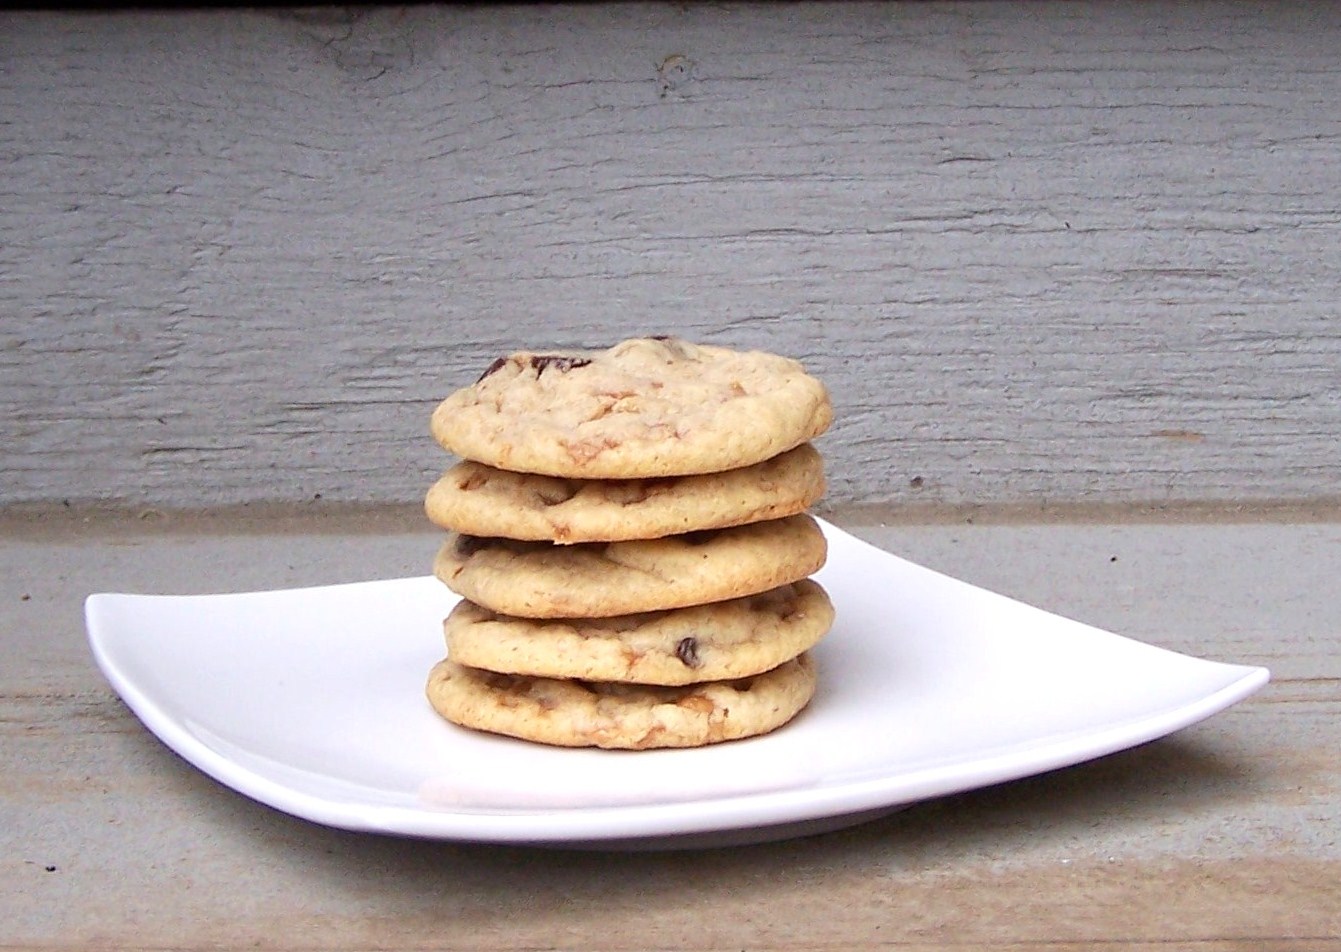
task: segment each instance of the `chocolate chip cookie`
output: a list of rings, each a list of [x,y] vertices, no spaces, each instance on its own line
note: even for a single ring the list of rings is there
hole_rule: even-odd
[[[832,406],[824,386],[795,360],[768,353],[699,345],[673,338],[637,338],[601,351],[556,354],[518,353],[496,360],[476,383],[447,397],[432,414],[430,429],[441,446],[460,457],[505,470],[579,479],[640,479],[717,472],[760,463],[824,433],[832,419]]]
[[[833,606],[821,586],[807,579],[752,596],[658,612],[599,618],[539,620],[501,615],[463,600],[443,622],[449,657],[461,664],[501,673],[586,680],[671,685],[746,677],[766,671],[812,648],[828,631],[834,620]]]
[[[449,534],[434,563],[434,574],[454,591],[473,602],[498,613],[529,618],[567,618],[602,617],[668,609],[723,600],[761,592],[806,577],[821,568],[828,552],[824,535],[812,516],[800,514],[782,519],[654,539],[568,545]]]
[[[497,673],[464,666],[446,658],[430,671],[426,694],[432,706],[446,719],[462,726],[557,746],[632,749],[692,747],[765,734],[794,718],[811,701],[816,689],[816,669],[809,655],[804,655],[752,678],[697,683],[680,687],[655,686],[532,677]]]
[[[504,471],[472,461],[460,461],[431,487],[425,501],[425,511],[434,525],[468,535],[566,543],[645,539],[785,517],[804,511],[822,495],[825,487],[822,458],[808,442],[771,459],[731,471],[687,476],[615,480],[583,480]]]

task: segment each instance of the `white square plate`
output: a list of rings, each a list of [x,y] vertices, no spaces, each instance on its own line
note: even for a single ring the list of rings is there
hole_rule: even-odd
[[[431,577],[257,593],[192,596],[95,594],[86,601],[86,620],[93,654],[110,683],[148,728],[185,759],[229,787],[287,813],[340,828],[453,840],[619,846],[684,846],[760,840],[836,828],[915,801],[1067,766],[1163,736],[1218,712],[1267,683],[1267,670],[1201,660],[1111,634],[993,594],[890,555],[826,524],[830,560],[818,577],[837,605],[837,624],[815,653],[822,677],[817,698],[795,721],[770,736],[698,749],[640,752],[554,749],[463,730],[440,720],[423,697],[427,671],[443,654],[440,622],[457,598]]]

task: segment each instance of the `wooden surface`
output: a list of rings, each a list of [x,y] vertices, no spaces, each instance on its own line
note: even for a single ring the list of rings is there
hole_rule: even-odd
[[[1045,3],[594,4],[0,14],[0,504],[98,501],[176,507],[297,500],[407,502],[419,497],[441,464],[425,433],[431,405],[507,349],[596,343],[650,331],[787,351],[805,359],[833,388],[839,421],[825,441],[838,503],[1334,499],[1339,406],[1341,194],[1341,6],[1334,4]]]
[[[624,854],[427,843],[334,831],[274,813],[212,782],[167,751],[127,711],[97,674],[84,644],[81,599],[95,589],[193,593],[424,574],[438,539],[414,521],[335,522],[309,517],[278,526],[54,518],[0,525],[0,858],[0,948],[525,949],[1069,949],[1324,950],[1341,948],[1341,665],[1336,618],[1341,617],[1341,524],[854,525],[859,533],[907,557],[1064,614],[1174,649],[1273,668],[1274,682],[1244,703],[1171,737],[1079,767],[927,803],[848,831],[777,844],[715,851]]]

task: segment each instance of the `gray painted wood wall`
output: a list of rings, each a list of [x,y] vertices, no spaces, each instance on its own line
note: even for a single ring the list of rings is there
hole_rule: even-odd
[[[294,500],[413,502],[446,461],[425,431],[431,406],[503,351],[600,343],[651,331],[799,356],[831,386],[839,421],[821,443],[829,458],[832,503],[1319,500],[1338,497],[1341,385],[1341,5],[1075,2],[455,7],[0,15],[0,504],[91,501],[171,507]]]

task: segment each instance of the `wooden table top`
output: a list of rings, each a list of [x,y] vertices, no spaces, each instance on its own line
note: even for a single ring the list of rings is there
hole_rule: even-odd
[[[853,525],[857,533],[919,562],[1086,622],[1191,654],[1271,667],[1274,681],[1247,701],[1170,737],[1075,767],[933,801],[836,833],[748,847],[662,852],[575,851],[418,841],[334,830],[276,812],[217,784],[171,753],[131,715],[95,669],[85,643],[81,600],[95,590],[186,592],[252,589],[424,574],[437,540],[431,533],[335,520],[302,526],[236,527],[217,521],[181,526],[93,519],[85,522],[10,521],[0,538],[0,909],[0,948],[609,949],[1080,948],[1341,949],[1341,601],[1341,526],[1336,523],[1004,525]]]

